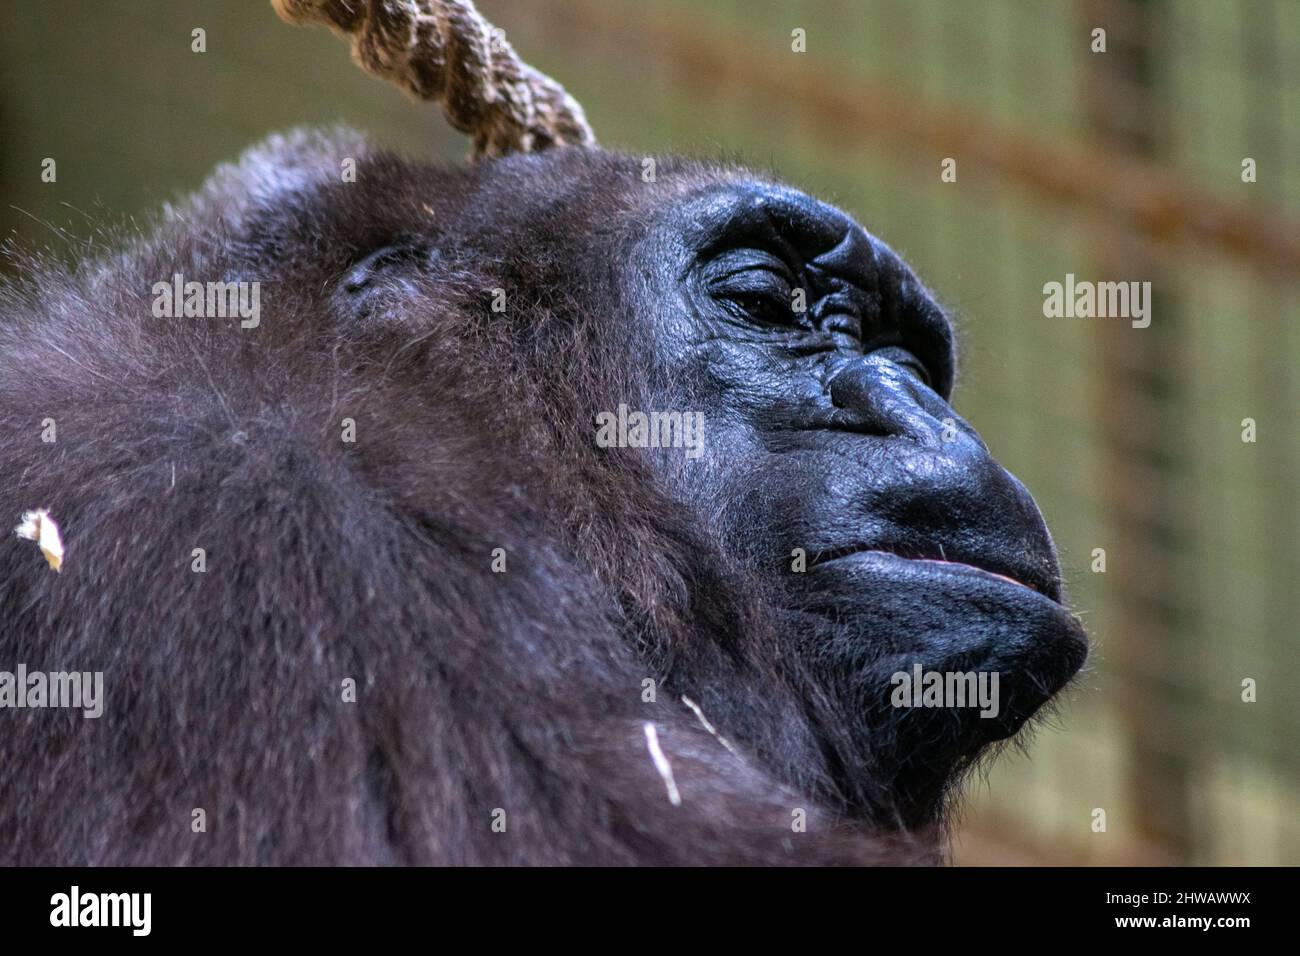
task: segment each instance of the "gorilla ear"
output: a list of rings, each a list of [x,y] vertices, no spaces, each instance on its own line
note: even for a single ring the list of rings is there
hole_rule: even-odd
[[[385,318],[402,311],[403,306],[420,296],[418,285],[421,275],[434,268],[439,258],[439,251],[421,238],[404,237],[376,248],[365,254],[345,271],[334,295],[345,313],[357,318]]]
[[[417,239],[402,239],[373,250],[355,263],[345,274],[341,287],[345,294],[353,296],[360,295],[386,278],[397,277],[410,270],[425,268],[437,255],[437,251],[430,248],[427,243]]]

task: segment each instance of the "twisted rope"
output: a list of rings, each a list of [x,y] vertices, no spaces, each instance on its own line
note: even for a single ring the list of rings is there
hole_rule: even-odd
[[[557,82],[522,62],[504,36],[482,17],[471,0],[271,0],[278,15],[290,24],[322,23],[351,40],[353,59],[368,72],[397,84],[419,99],[439,101],[449,124],[473,138],[472,158],[500,156],[512,152],[535,152],[560,144],[590,145],[596,142],[581,107]]]

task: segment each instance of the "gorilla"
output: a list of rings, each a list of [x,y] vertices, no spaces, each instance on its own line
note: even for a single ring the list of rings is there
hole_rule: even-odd
[[[19,276],[0,291],[0,516],[47,508],[62,530],[66,556],[55,574],[31,543],[10,534],[0,552],[0,671],[103,673],[102,716],[0,696],[0,864],[836,864],[941,862],[961,779],[1053,697],[1084,663],[1086,637],[1064,603],[1056,552],[1034,501],[949,405],[956,372],[953,330],[944,312],[904,261],[844,213],[760,172],[666,156],[647,183],[640,158],[570,146],[451,170],[403,161],[342,130],[275,136],[160,217],[147,237],[120,236],[73,266],[12,252]],[[160,314],[156,297],[175,280],[256,284],[260,316]],[[997,707],[900,705],[898,674],[995,674]],[[697,442],[647,441],[634,415],[701,423]],[[596,440],[615,414],[620,440]]]

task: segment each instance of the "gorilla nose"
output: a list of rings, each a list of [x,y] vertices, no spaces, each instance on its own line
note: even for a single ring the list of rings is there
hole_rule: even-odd
[[[827,386],[837,425],[870,435],[904,437],[926,448],[936,448],[955,439],[960,432],[984,448],[976,433],[953,412],[946,402],[900,365],[878,352],[849,362],[830,378]]]

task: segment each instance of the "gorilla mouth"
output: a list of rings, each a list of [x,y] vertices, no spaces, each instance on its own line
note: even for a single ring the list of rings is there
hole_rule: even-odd
[[[922,558],[909,558],[908,560],[920,561],[927,563],[971,569],[982,574],[990,576],[1020,587],[1028,588],[1042,594],[1044,594],[1040,587],[1030,582],[1025,582],[1004,574],[964,562],[951,561],[944,559]]]
[[[954,549],[942,549],[937,553],[919,553],[914,549],[895,549],[875,544],[827,550],[813,558],[810,565],[835,563],[855,558],[882,557],[914,564],[927,564],[937,571],[965,575],[975,575],[999,585],[1008,585],[1034,592],[1058,605],[1062,605],[1061,576],[1053,569],[1057,562],[1048,562],[1046,566],[1039,568],[1028,562],[1006,562],[963,554],[949,554]]]
[[[922,554],[902,549],[894,550],[875,545],[845,548],[825,552],[810,562],[815,565],[828,564],[857,557],[882,556],[922,565],[931,565],[943,571],[961,574],[973,574],[1005,584],[1032,591],[1058,605],[1063,601],[1059,575],[1046,570],[1033,569],[1028,565],[1012,568],[1007,563],[962,555],[957,560],[941,550],[940,555]]]

